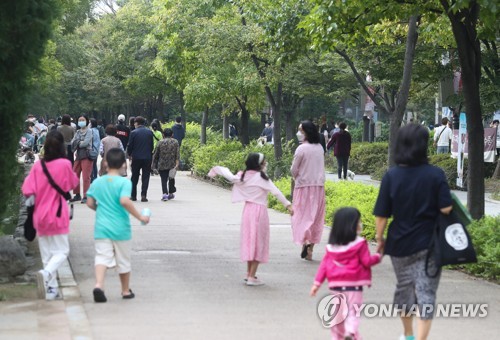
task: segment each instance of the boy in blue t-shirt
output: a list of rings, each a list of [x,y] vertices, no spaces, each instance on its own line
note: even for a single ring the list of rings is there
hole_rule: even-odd
[[[131,299],[136,297],[129,287],[130,273],[131,269],[130,262],[130,251],[131,229],[129,213],[145,224],[149,223],[149,216],[141,215],[134,206],[130,198],[132,186],[130,180],[121,176],[120,170],[125,161],[125,154],[120,148],[114,148],[107,151],[106,159],[108,166],[107,174],[96,179],[91,185],[87,193],[87,206],[96,211],[95,228],[94,233],[96,254],[95,263],[96,284],[93,293],[95,302],[107,302],[104,292],[104,280],[107,269],[116,267],[120,277],[123,299]]]

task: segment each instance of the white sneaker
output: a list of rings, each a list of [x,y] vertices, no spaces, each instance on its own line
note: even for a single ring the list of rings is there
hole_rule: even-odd
[[[258,279],[247,279],[246,284],[248,286],[259,286],[264,285],[264,282]]]
[[[49,272],[43,269],[36,273],[37,287],[38,298],[43,299],[46,297],[46,294],[48,287],[49,280],[51,279],[51,276]]]
[[[45,295],[45,299],[49,301],[52,300],[60,299],[61,298],[58,288],[52,287],[48,287]]]

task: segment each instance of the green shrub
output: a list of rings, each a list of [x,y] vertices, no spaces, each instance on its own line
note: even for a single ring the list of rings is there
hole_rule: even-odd
[[[449,185],[452,189],[456,188],[457,170],[457,160],[452,158],[451,158],[449,154],[438,154],[429,156],[429,163],[436,166],[440,167],[444,172],[447,179]]]
[[[382,142],[378,143],[356,143],[351,146],[351,155],[349,159],[349,169],[358,174],[371,174],[382,168],[387,169],[388,146],[388,142]]]
[[[343,181],[339,182],[325,182],[326,207],[325,214],[325,224],[331,226],[332,224],[333,213],[339,208],[349,206],[355,207],[360,211],[362,216],[363,230],[362,235],[369,240],[375,239],[375,218],[373,215],[373,209],[378,193],[378,188],[372,186],[354,182]],[[282,178],[274,182],[287,199],[292,200],[290,195],[291,189],[290,178]],[[284,212],[286,210],[281,203],[274,196],[269,195],[269,207]]]
[[[200,142],[201,130],[201,125],[189,121],[186,125],[186,133],[185,137],[182,142],[182,145],[180,151],[181,162],[184,164],[183,169],[189,169],[193,168],[194,164],[194,157],[193,153],[202,147]],[[207,143],[217,143],[223,140],[221,133],[215,131],[208,127],[207,130]],[[170,122],[162,124],[162,129],[172,126],[175,123]]]
[[[205,176],[214,165],[227,166],[233,173],[242,168],[242,163],[241,158],[243,154],[242,146],[239,142],[230,140],[217,143],[209,143],[205,145],[200,145],[200,147],[193,151],[193,165],[192,169],[197,176]]]
[[[217,165],[227,167],[234,173],[245,169],[245,161],[249,153],[255,153],[259,152],[264,154],[267,161],[267,173],[272,179],[277,169],[280,174],[288,174],[293,155],[292,150],[290,145],[284,145],[282,158],[279,162],[275,160],[273,146],[269,144],[261,146],[254,142],[244,148],[239,141],[228,140],[215,143],[211,143],[201,146],[193,152],[193,164],[192,168],[194,173],[198,176],[205,176],[212,167]],[[225,183],[225,179],[217,178],[217,182]]]
[[[445,173],[448,183],[451,189],[456,189],[457,169],[457,159],[451,158],[450,154],[436,154],[429,157],[429,163],[433,165],[437,166],[443,169]],[[485,178],[490,178],[493,174],[497,163],[483,163],[485,168]],[[468,159],[466,159],[464,163],[464,172],[465,176],[467,175],[468,165]],[[466,186],[466,181],[464,177],[464,183]]]
[[[478,263],[465,265],[465,270],[471,274],[489,279],[497,280],[500,275],[500,215],[495,217],[487,216],[478,221],[474,221],[468,228],[477,254]]]

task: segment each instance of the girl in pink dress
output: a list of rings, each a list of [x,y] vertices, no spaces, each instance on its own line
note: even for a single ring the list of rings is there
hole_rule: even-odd
[[[270,228],[267,207],[267,197],[269,192],[273,194],[288,210],[292,216],[293,212],[291,204],[273,183],[266,174],[266,162],[263,154],[259,153],[250,153],[245,163],[246,170],[235,175],[227,168],[219,166],[213,167],[207,175],[212,178],[219,175],[224,177],[233,184],[232,197],[233,202],[245,202],[242,216],[241,231],[241,260],[247,262],[246,285],[251,286],[257,286],[265,284],[255,276],[260,263],[267,263],[269,258],[269,242]]]
[[[297,244],[302,245],[301,259],[312,260],[312,255],[314,244],[320,243],[324,226],[325,212],[325,194],[324,185],[325,181],[324,158],[324,150],[320,143],[320,138],[318,130],[313,123],[307,120],[302,122],[299,126],[297,136],[301,145],[296,149],[291,168],[291,173],[294,180],[293,203],[293,208],[295,213],[292,218],[292,223],[293,241]]]
[[[348,207],[339,209],[334,216],[333,224],[325,254],[316,275],[315,281],[311,289],[310,295],[315,296],[324,279],[328,279],[328,285],[331,291],[332,301],[339,301],[339,311],[334,315],[329,315],[332,319],[331,331],[333,340],[361,340],[358,330],[360,318],[356,315],[356,309],[354,305],[360,306],[363,302],[362,297],[363,286],[371,286],[371,267],[381,261],[381,254],[377,253],[372,256],[369,251],[367,241],[359,235],[362,229],[360,212],[355,208]],[[325,311],[332,311],[328,307]]]

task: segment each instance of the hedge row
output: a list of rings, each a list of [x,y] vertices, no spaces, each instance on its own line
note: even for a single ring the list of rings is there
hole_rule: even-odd
[[[471,235],[472,241],[477,253],[478,262],[475,264],[471,264],[464,266],[464,269],[471,274],[493,280],[497,281],[500,276],[500,214],[495,217],[487,216],[478,221],[475,221],[467,228]]]
[[[325,214],[325,224],[331,226],[334,212],[339,208],[348,206],[357,208],[361,212],[363,228],[362,235],[369,240],[375,239],[375,218],[372,213],[378,193],[378,188],[374,186],[350,181],[344,181],[336,182],[326,181],[325,186],[326,205]],[[289,177],[278,179],[274,183],[287,198],[291,202],[291,181]],[[281,203],[273,196],[269,194],[269,207],[279,211],[285,212],[286,210]]]

